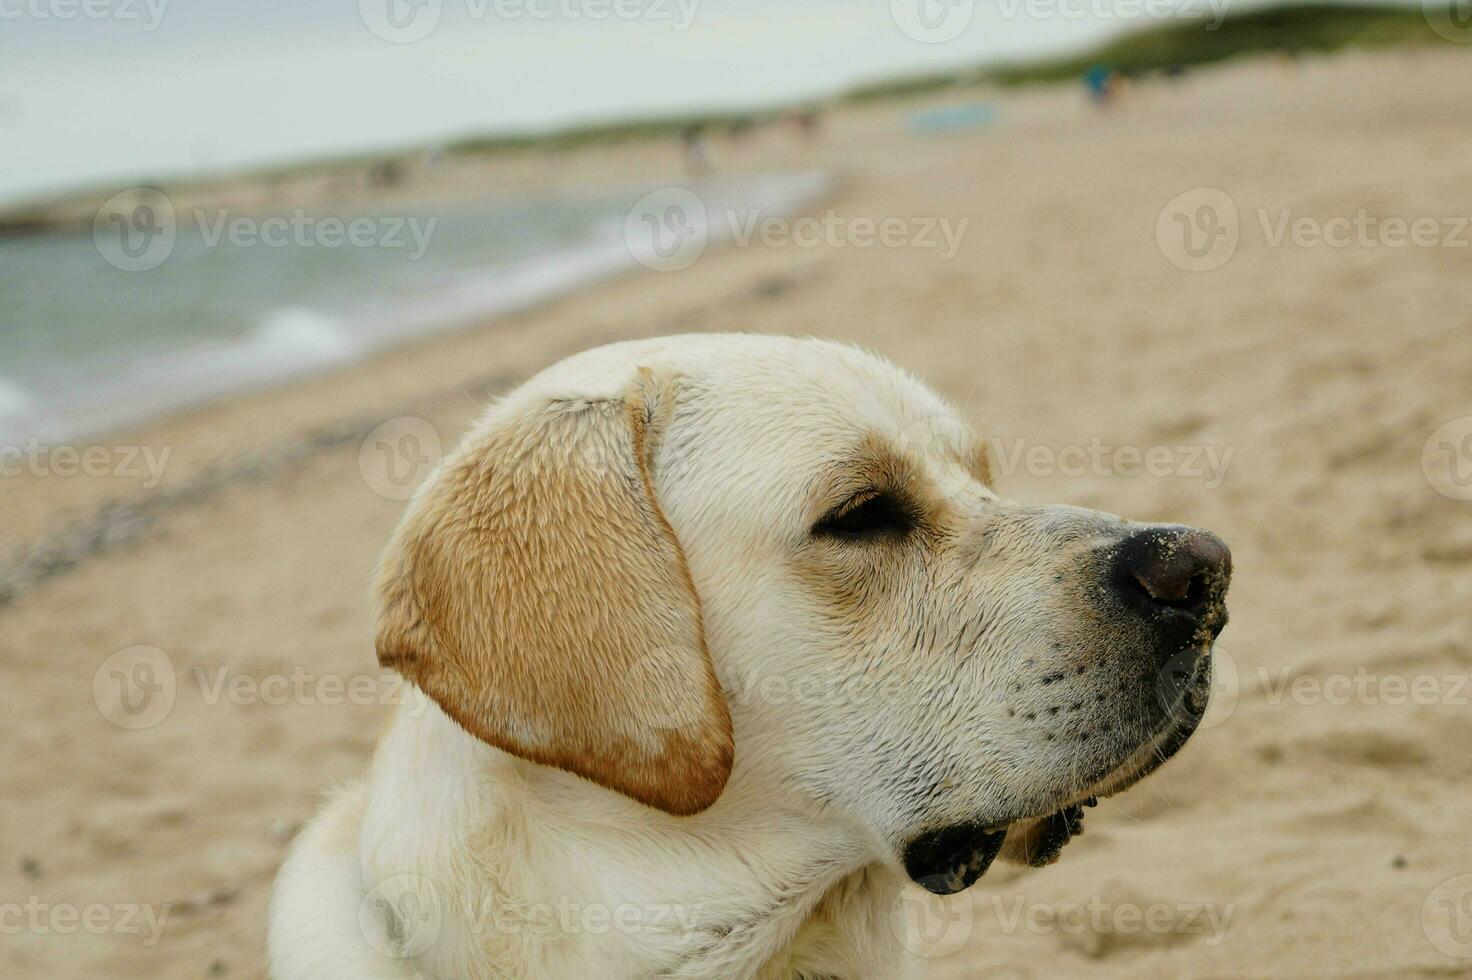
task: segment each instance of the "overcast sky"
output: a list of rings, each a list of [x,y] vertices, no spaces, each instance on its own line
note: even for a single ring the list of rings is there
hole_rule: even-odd
[[[673,109],[757,105],[831,92],[859,79],[1076,48],[1156,16],[1213,18],[1227,0],[0,0],[0,201],[87,183],[200,173],[238,165],[409,144],[478,132],[555,125]]]

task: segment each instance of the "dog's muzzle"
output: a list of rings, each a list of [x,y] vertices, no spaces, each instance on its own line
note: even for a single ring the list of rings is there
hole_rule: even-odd
[[[902,857],[906,871],[916,883],[936,894],[952,894],[971,886],[1006,847],[1009,858],[1037,867],[1054,862],[1065,844],[1083,831],[1083,808],[1095,805],[1099,797],[1121,792],[1155,770],[1180,749],[1199,725],[1209,702],[1212,671],[1209,649],[1227,622],[1225,598],[1232,571],[1230,550],[1216,535],[1198,529],[1175,526],[1149,526],[1134,532],[1112,546],[1105,565],[1106,589],[1129,616],[1143,619],[1150,638],[1147,648],[1148,670],[1154,671],[1161,723],[1127,760],[1054,812],[1009,826],[954,824],[921,834],[909,842]]]

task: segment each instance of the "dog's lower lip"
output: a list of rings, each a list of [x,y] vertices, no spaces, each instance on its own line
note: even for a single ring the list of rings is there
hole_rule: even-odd
[[[1027,855],[1027,863],[1034,867],[1046,866],[1056,860],[1064,846],[1084,831],[1082,804],[1073,804],[1065,807],[1043,818],[1039,823]],[[1091,798],[1090,806],[1097,804],[1097,799]]]
[[[1030,822],[1026,820],[995,826],[955,825],[921,835],[910,843],[904,855],[905,868],[913,881],[935,894],[952,894],[968,888],[985,873],[1012,833],[1019,832],[1017,824]],[[1039,867],[1052,863],[1063,847],[1074,837],[1082,833],[1083,808],[1097,805],[1097,797],[1089,796],[1038,817],[1025,831],[1034,839],[1026,843],[1026,863]]]
[[[983,875],[1002,848],[1006,834],[1006,828],[994,829],[974,825],[953,825],[920,835],[909,843],[904,854],[905,870],[913,881],[935,894],[953,894],[967,888]]]

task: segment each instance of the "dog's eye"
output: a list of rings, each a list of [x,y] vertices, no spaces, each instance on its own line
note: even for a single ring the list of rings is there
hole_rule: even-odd
[[[914,521],[910,512],[900,501],[888,494],[881,493],[861,499],[852,500],[840,506],[820,520],[813,529],[814,535],[847,539],[867,539],[890,535],[903,535],[913,528]]]

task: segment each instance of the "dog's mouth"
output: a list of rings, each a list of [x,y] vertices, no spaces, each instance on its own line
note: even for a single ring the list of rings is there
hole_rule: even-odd
[[[1179,751],[1199,725],[1209,700],[1212,671],[1210,655],[1197,656],[1187,669],[1165,671],[1168,680],[1162,682],[1161,696],[1166,708],[1164,722],[1155,734],[1145,740],[1126,760],[1090,783],[1085,789],[1066,798],[1060,807],[1036,816],[1028,816],[1001,824],[954,824],[918,836],[907,845],[903,858],[906,872],[913,881],[935,894],[950,895],[973,885],[999,856],[1036,868],[1055,863],[1066,844],[1083,833],[1084,808],[1096,806],[1099,799],[1125,791],[1159,768]]]
[[[976,825],[954,825],[921,835],[911,842],[904,854],[905,868],[912,880],[933,893],[947,895],[962,891],[977,881],[1004,850],[1012,858],[1035,867],[1045,866],[1055,861],[1065,845],[1083,831],[1084,807],[1096,806],[1098,797],[1087,797],[1079,803],[1068,805],[1043,817],[1020,821],[1000,828],[990,829]]]

